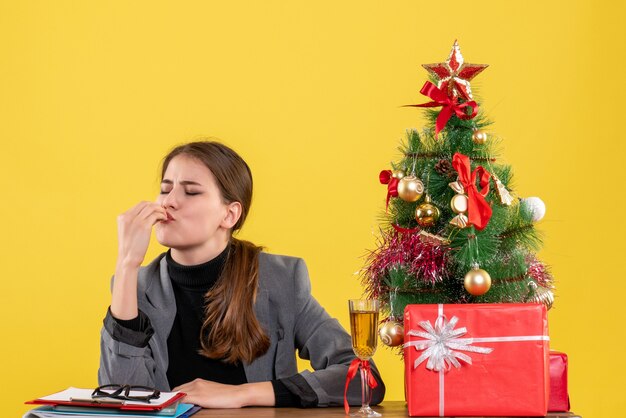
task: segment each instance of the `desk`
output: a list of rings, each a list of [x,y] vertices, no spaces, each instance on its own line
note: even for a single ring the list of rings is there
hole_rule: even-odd
[[[297,408],[267,408],[253,407],[255,408],[231,409],[204,409],[193,415],[193,418],[218,417],[236,418],[237,417],[257,417],[261,418],[288,417],[324,417],[345,418],[346,416],[342,407],[301,409]],[[372,407],[384,416],[380,418],[403,418],[408,417],[406,405],[404,401],[391,401],[384,402],[379,406]],[[551,413],[546,416],[552,418],[581,418],[580,416],[572,413]],[[356,411],[359,407],[353,407],[350,411]]]

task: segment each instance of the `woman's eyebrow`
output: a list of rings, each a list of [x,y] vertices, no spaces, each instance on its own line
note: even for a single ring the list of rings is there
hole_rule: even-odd
[[[193,185],[202,186],[202,184],[189,180],[182,180],[184,181],[180,181],[179,184],[184,185]],[[166,179],[165,179],[160,183],[165,184],[173,184],[173,181]]]

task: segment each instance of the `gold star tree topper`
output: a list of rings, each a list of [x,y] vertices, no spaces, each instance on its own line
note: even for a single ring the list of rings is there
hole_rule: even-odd
[[[430,73],[439,79],[438,88],[446,92],[449,97],[455,98],[459,97],[467,101],[473,100],[469,81],[489,66],[485,64],[475,64],[465,63],[456,39],[449,56],[445,62],[432,64],[423,64],[423,67]]]

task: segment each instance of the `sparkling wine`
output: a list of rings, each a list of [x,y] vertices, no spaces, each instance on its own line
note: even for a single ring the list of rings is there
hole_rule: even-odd
[[[376,350],[377,342],[378,311],[372,311],[356,310],[350,312],[350,318],[352,341],[353,350],[357,357],[363,360],[369,360],[374,354]]]

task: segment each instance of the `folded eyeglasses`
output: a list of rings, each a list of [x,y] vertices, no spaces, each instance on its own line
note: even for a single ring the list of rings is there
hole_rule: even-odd
[[[160,396],[160,391],[154,388],[144,386],[108,384],[96,388],[91,395],[93,399],[104,398],[108,398],[133,401],[144,402],[148,403],[153,399],[158,399]],[[143,392],[140,395],[132,394],[132,392]]]

